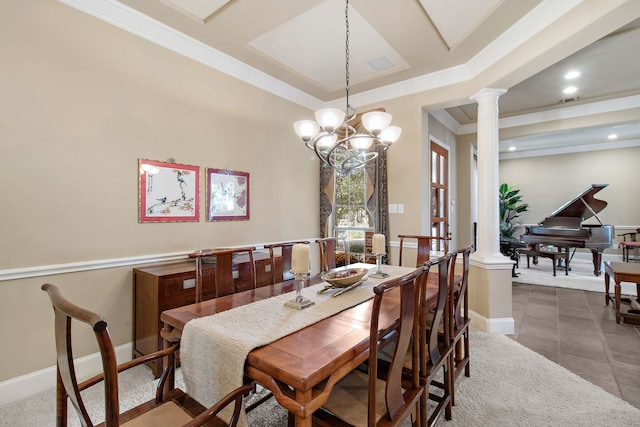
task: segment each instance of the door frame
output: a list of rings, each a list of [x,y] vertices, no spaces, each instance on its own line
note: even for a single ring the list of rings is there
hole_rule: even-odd
[[[444,203],[446,214],[445,218],[446,228],[445,235],[453,239],[451,223],[451,151],[450,147],[431,135],[429,135],[428,144],[427,184],[426,187],[428,192],[427,197],[428,202],[427,219],[426,229],[422,232],[427,235],[431,235],[432,231],[433,219],[432,214],[433,210],[431,204],[432,199],[431,195],[432,189],[432,172],[431,168],[432,164],[432,146],[434,145],[438,147],[441,152],[446,152],[446,199]],[[451,244],[454,240],[451,240],[448,245],[451,249]],[[441,249],[443,245],[439,245]]]

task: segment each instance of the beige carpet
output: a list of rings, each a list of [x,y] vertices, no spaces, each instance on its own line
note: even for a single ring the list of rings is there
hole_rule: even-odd
[[[565,275],[564,269],[557,269],[556,276],[553,276],[552,259],[544,258],[539,259],[536,266],[531,259],[529,268],[527,268],[527,263],[526,256],[521,256],[519,266],[516,270],[518,277],[512,279],[513,282],[518,283],[549,286],[599,292],[605,292],[604,272],[603,268],[600,276],[593,275],[593,264],[590,258],[575,256],[570,263],[570,270],[568,275]],[[636,288],[635,284],[629,283],[622,283],[622,295],[636,295]],[[611,279],[610,288],[610,292],[613,293],[614,282]]]
[[[576,426],[623,427],[640,425],[640,410],[521,345],[506,336],[472,331],[471,354],[471,378],[461,377],[457,385],[456,404],[453,413],[453,421],[439,421],[439,426]],[[51,390],[18,402],[0,407],[0,426],[28,426],[39,427],[55,425],[54,392]],[[145,366],[129,374],[124,375],[121,385],[123,392],[123,405],[130,405],[148,398],[153,388],[152,374]],[[286,427],[286,413],[272,399],[248,415],[248,425],[258,427]],[[100,418],[100,390],[89,390],[90,411]],[[75,413],[69,413],[70,426],[79,426]]]

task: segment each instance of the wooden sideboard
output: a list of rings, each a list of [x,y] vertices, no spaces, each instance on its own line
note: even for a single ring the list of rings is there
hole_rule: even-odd
[[[139,357],[161,349],[163,345],[163,340],[160,335],[162,325],[160,314],[166,310],[191,304],[195,302],[195,262],[192,258],[190,260],[133,269],[133,358]],[[256,268],[256,287],[270,285],[272,281],[271,266],[269,255],[262,252],[256,251],[254,257]],[[215,279],[215,264],[203,263],[203,300],[216,298]],[[249,268],[248,257],[238,257],[236,267],[239,271],[235,284],[236,288],[243,288],[240,278],[245,276],[241,270]],[[156,378],[160,375],[162,367],[161,361],[150,362],[150,366]],[[276,271],[282,269],[280,259],[276,257]]]

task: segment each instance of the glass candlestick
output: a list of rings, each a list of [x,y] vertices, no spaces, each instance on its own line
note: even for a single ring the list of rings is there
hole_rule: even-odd
[[[291,272],[294,276],[294,280],[296,292],[296,297],[293,299],[286,302],[285,306],[294,308],[300,310],[311,306],[315,304],[313,301],[304,298],[304,297],[301,293],[305,280],[309,276],[309,272]]]
[[[381,271],[382,258],[384,257],[385,253],[377,253],[372,255],[376,258],[376,272],[372,274],[369,275],[369,277],[376,278],[385,278],[389,276],[390,275]]]

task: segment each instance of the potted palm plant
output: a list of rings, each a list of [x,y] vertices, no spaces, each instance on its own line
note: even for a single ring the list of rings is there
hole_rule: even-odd
[[[500,242],[500,250],[503,255],[507,256],[515,262],[512,269],[512,277],[517,277],[515,269],[519,259],[517,248],[524,246],[519,240],[514,237],[515,232],[523,225],[515,219],[520,216],[520,214],[528,210],[528,204],[522,202],[522,197],[519,190],[503,182],[499,188]]]
[[[515,219],[528,210],[528,204],[522,202],[522,197],[519,189],[516,189],[511,185],[504,183],[499,186],[499,204],[500,226],[500,235],[501,239],[514,239],[514,233],[523,225]]]

